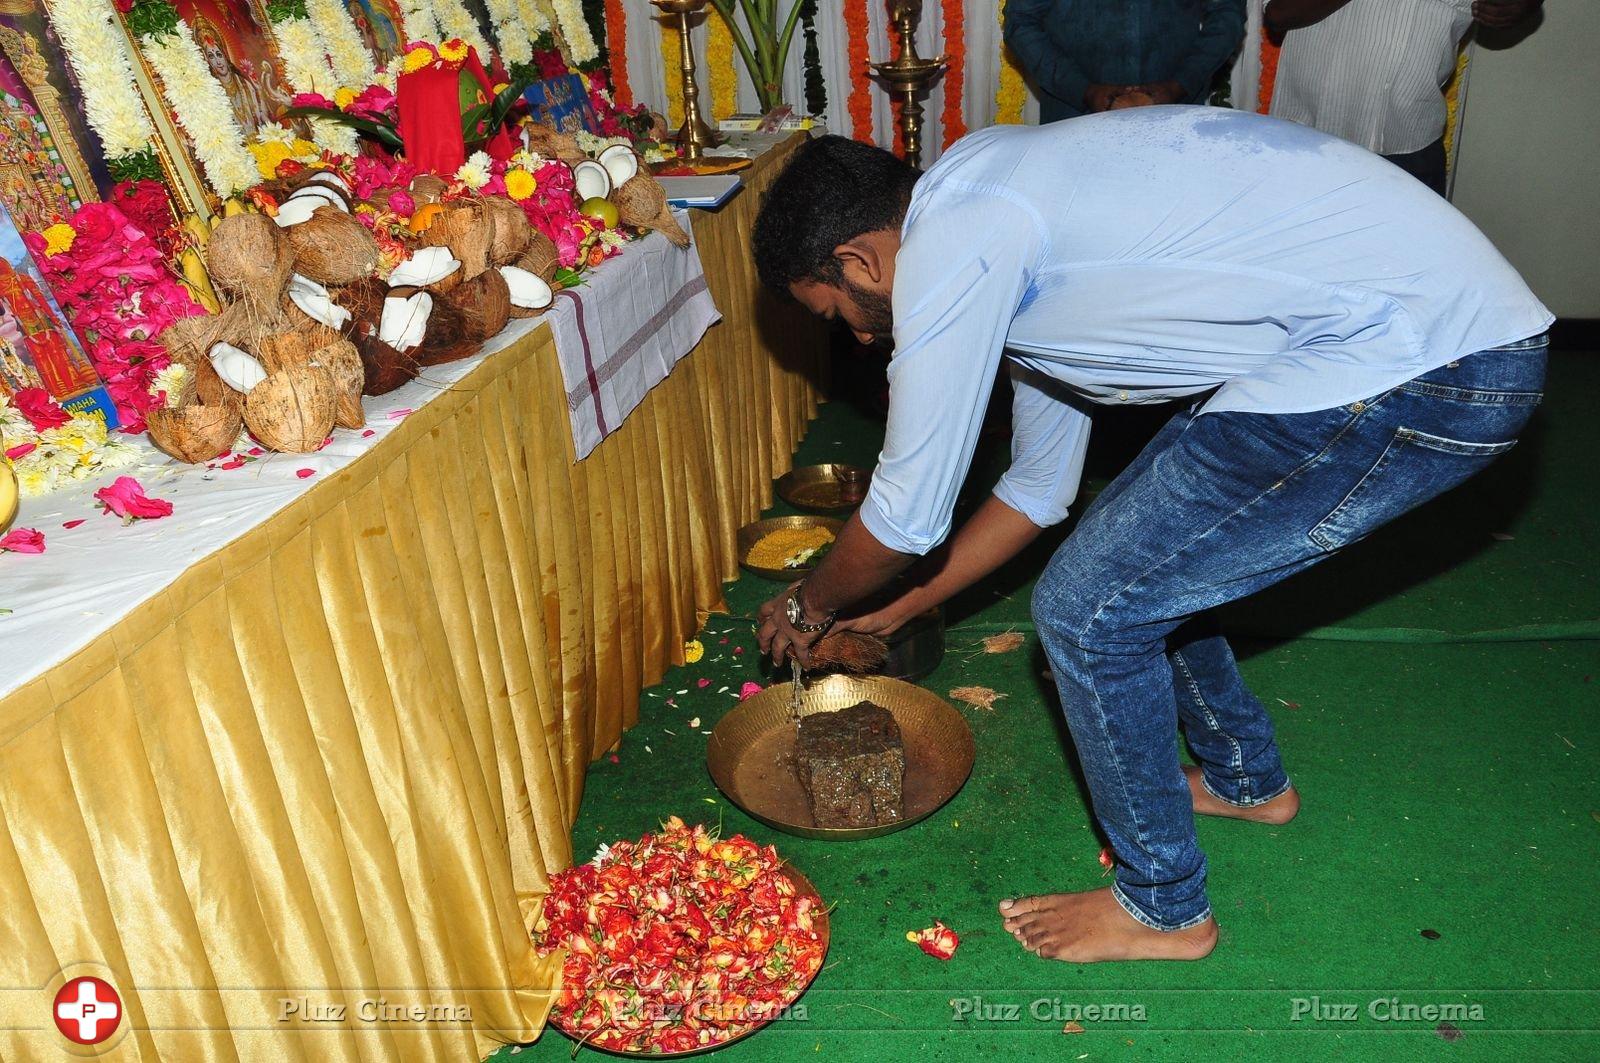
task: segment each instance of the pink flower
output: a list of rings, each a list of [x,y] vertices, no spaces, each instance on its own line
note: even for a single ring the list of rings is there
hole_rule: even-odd
[[[14,461],[23,457],[37,449],[37,444],[29,442],[18,445],[9,449],[5,453],[5,457],[10,460]]]
[[[370,85],[345,108],[346,112],[353,115],[374,119],[393,118],[397,110],[397,100],[394,93],[380,85]]]
[[[311,92],[313,93],[299,93],[291,98],[291,107],[314,107],[332,110],[336,109],[334,103],[323,94]]]
[[[39,554],[45,551],[45,539],[43,534],[36,529],[16,528],[0,537],[0,553],[10,552],[21,554]]]
[[[53,401],[50,395],[42,388],[38,387],[22,388],[15,392],[11,400],[16,409],[31,422],[37,431],[43,431],[67,424],[71,416]]]
[[[97,491],[94,497],[104,505],[106,512],[122,517],[126,525],[140,519],[156,519],[170,515],[173,511],[172,503],[167,500],[147,496],[141,483],[133,477],[120,476],[111,485]]]
[[[697,682],[697,688],[703,689],[710,686],[711,680],[707,678],[700,678]]]
[[[746,681],[742,686],[739,695],[739,700],[743,701],[759,693],[764,689],[759,683]]]
[[[404,190],[397,190],[391,193],[388,202],[389,209],[402,218],[409,218],[416,210],[415,200],[409,192]]]

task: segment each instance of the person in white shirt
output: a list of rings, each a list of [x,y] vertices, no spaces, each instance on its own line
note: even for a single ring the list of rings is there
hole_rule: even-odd
[[[1460,43],[1475,24],[1497,28],[1515,25],[1536,11],[1543,0],[1270,0],[1262,16],[1267,34],[1282,44],[1270,113],[1348,140],[1387,158],[1443,196],[1446,186],[1446,161],[1443,140],[1447,116],[1443,88],[1453,73]]]

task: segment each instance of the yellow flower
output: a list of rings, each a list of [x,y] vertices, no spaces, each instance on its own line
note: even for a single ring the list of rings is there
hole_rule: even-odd
[[[508,196],[513,200],[520,201],[527,199],[537,190],[537,182],[533,175],[523,169],[512,169],[507,171],[504,179]]]
[[[459,38],[453,38],[452,40],[445,42],[439,46],[439,55],[448,62],[456,63],[464,61],[468,53],[468,46]]]
[[[341,87],[335,92],[334,99],[335,105],[342,110],[348,107],[356,98],[357,94],[349,87]]]
[[[76,232],[71,226],[64,223],[56,223],[43,230],[42,234],[46,241],[46,256],[53,256],[70,250],[75,240]]]
[[[494,85],[492,91],[497,96],[505,91],[509,88],[509,83],[503,82]]]
[[[702,643],[698,640],[690,640],[685,643],[684,650],[685,662],[691,664],[696,663],[702,659],[704,654],[704,648]]]
[[[262,178],[268,181],[276,178],[279,165],[284,161],[292,157],[293,152],[290,146],[276,141],[270,141],[265,143],[257,142],[246,145],[255,159]]]
[[[402,70],[407,73],[415,72],[427,66],[434,61],[434,54],[428,47],[418,46],[405,53]]]

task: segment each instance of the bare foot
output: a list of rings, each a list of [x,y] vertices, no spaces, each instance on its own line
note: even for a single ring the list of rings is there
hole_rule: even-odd
[[[1218,940],[1217,923],[1211,918],[1186,930],[1166,932],[1150,928],[1126,913],[1108,887],[1087,892],[1042,895],[1002,901],[999,907],[1006,929],[1027,949],[1042,957],[1077,963],[1140,959],[1197,960],[1209,955]]]
[[[1183,768],[1193,797],[1193,810],[1199,814],[1277,825],[1286,824],[1295,818],[1300,808],[1300,798],[1293,787],[1269,801],[1256,805],[1243,807],[1220,800],[1203,786],[1201,768],[1186,764]]]

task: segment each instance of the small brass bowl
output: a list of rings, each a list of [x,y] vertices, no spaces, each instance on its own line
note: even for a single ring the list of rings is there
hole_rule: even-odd
[[[816,826],[792,761],[797,732],[789,704],[791,683],[776,684],[740,704],[719,722],[708,742],[707,767],[716,785],[741,810],[775,829],[807,838],[842,840],[874,838],[901,830],[933,814],[959,792],[971,772],[975,757],[974,741],[968,723],[956,709],[929,691],[892,678],[835,675],[816,680],[806,690],[800,711],[801,716],[842,709],[866,699],[890,711],[901,729],[906,761],[903,818],[871,827],[827,828]]]
[[[775,485],[776,492],[783,501],[793,507],[810,513],[841,513],[854,511],[863,500],[872,475],[871,470],[845,464],[821,464],[795,468],[778,479]]]
[[[816,516],[788,516],[760,520],[744,526],[737,533],[736,546],[741,565],[745,570],[768,579],[785,582],[791,582],[802,578],[810,573],[815,566],[808,565],[791,568],[770,568],[751,565],[746,560],[751,550],[759,540],[771,532],[783,529],[824,527],[837,536],[844,523],[838,519]]]
[[[785,864],[781,872],[794,884],[796,896],[810,896],[814,901],[813,927],[820,940],[822,948],[822,961],[815,972],[782,1007],[790,1007],[802,997],[826,965],[826,959],[831,940],[831,928],[827,906],[809,879],[790,864]],[[693,1056],[715,1051],[749,1037],[758,1032],[774,1019],[768,1018],[731,1037],[716,1043],[676,1052],[654,1051],[633,1051],[604,1047],[583,1039],[582,1035],[564,1028],[553,1018],[550,1024],[562,1034],[587,1049],[619,1057],[660,1059]]]

